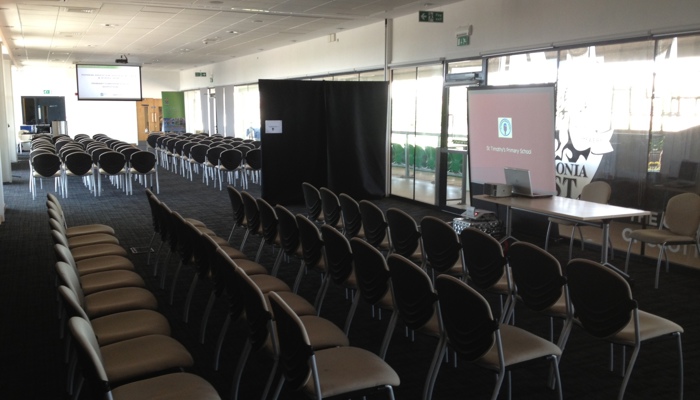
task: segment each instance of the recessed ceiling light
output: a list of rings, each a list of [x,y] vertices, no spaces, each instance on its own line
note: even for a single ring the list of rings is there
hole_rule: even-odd
[[[104,27],[109,27],[107,28],[116,27],[119,25],[115,24],[112,24],[107,23],[103,24],[100,24]]]
[[[233,30],[228,30],[230,31],[226,31],[226,33],[233,34],[237,34],[240,32]]]

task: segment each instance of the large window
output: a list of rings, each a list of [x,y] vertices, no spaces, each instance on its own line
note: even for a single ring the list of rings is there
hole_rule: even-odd
[[[258,84],[250,84],[252,85],[236,86],[234,89],[234,136],[239,137],[260,140],[260,105]]]
[[[612,187],[611,204],[652,211],[651,225],[659,225],[664,208],[671,197],[684,192],[700,193],[700,82],[695,78],[700,71],[700,36],[687,36],[579,47],[541,53],[499,57],[488,60],[488,84],[494,85],[529,84],[555,81],[557,85],[557,103],[554,165],[559,195],[576,198],[587,183],[600,180],[608,182]],[[626,250],[629,230],[641,221],[613,221],[611,238],[615,247]],[[694,265],[699,263],[694,246],[676,246],[670,250],[671,261]],[[655,258],[656,246],[647,246],[646,253]],[[595,234],[586,234],[588,238],[600,237]],[[641,251],[640,247],[634,246],[632,251]]]
[[[423,66],[397,69],[392,71],[391,97],[392,130],[391,137],[391,193],[399,196],[434,204],[435,194],[435,163],[440,142],[443,80],[442,65]]]

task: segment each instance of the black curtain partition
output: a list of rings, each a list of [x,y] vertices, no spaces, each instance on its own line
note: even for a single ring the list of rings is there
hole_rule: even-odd
[[[345,193],[356,199],[380,198],[385,196],[386,159],[386,136],[388,93],[388,86],[386,82],[329,82],[326,86],[327,138],[328,188],[337,193]]]
[[[263,159],[261,196],[272,204],[303,204],[302,182],[308,182],[317,187],[325,186],[337,193],[346,193],[356,199],[375,199],[385,196],[386,151],[385,144],[387,118],[388,86],[387,82],[347,82],[259,80]],[[282,133],[267,133],[265,127],[267,121],[282,121]]]

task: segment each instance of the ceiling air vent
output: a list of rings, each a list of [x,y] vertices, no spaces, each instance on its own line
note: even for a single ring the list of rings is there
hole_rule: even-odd
[[[82,7],[62,7],[63,11],[69,13],[79,13],[88,14],[95,13],[100,10],[98,9],[100,8]]]

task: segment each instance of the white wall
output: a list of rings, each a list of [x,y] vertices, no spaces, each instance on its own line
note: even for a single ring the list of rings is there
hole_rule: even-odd
[[[700,0],[585,0],[466,0],[436,9],[444,12],[445,23],[418,23],[417,14],[395,19],[389,40],[391,44],[391,58],[387,64],[403,64],[445,58],[449,60],[476,57],[485,53],[605,40],[673,31],[699,29]],[[143,97],[161,98],[160,91],[176,91],[255,82],[259,79],[280,79],[381,68],[385,65],[385,23],[379,22],[363,28],[338,32],[334,43],[325,37],[198,68],[181,71],[149,71],[148,66],[143,69]],[[21,122],[21,95],[42,96],[44,90],[50,90],[50,95],[65,96],[69,134],[100,132],[130,142],[136,141],[136,114],[133,102],[76,101],[75,72],[72,66],[54,69],[24,67],[13,70],[15,117],[16,125]],[[455,35],[460,26],[474,25],[470,46],[457,47]],[[206,78],[195,77],[193,72],[207,72]]]
[[[21,96],[64,96],[65,100],[67,128],[69,135],[74,136],[83,132],[91,136],[97,133],[103,133],[111,137],[131,143],[137,143],[137,123],[135,101],[78,101],[76,93],[76,79],[75,66],[52,68],[25,67],[18,69],[13,69],[15,116],[16,126],[22,122]],[[179,87],[179,72],[150,71],[142,69],[142,93],[145,98],[161,98],[161,91],[176,91]],[[44,94],[44,90],[49,90],[49,94]]]
[[[337,33],[335,42],[330,42],[327,36],[313,40],[295,44],[278,49],[262,52],[258,54],[234,59],[221,63],[208,65],[200,68],[185,70],[180,73],[181,90],[236,84],[254,83],[261,79],[280,79],[319,75],[331,73],[352,71],[354,69],[382,68],[384,64],[384,21],[361,28]],[[195,72],[207,72],[207,78],[195,77]]]
[[[444,12],[444,23],[419,23],[417,14],[394,19],[391,37],[391,58],[387,64],[404,64],[438,60],[442,58],[450,60],[479,57],[485,53],[518,50],[638,37],[652,34],[700,29],[700,0],[585,0],[466,0],[433,10]],[[212,65],[181,71],[180,76],[180,90],[235,84],[253,83],[259,79],[279,79],[379,68],[384,65],[384,22],[336,34],[339,41],[331,42],[325,37]],[[470,45],[457,47],[456,35],[460,27],[474,26]],[[207,72],[207,78],[195,77],[193,72]]]
[[[444,12],[444,23],[418,23],[416,14],[394,20],[393,63],[405,63],[419,60],[452,59],[478,57],[483,53],[535,48],[554,45],[558,46],[642,36],[650,34],[694,30],[700,29],[700,0],[584,0],[488,0],[467,0],[438,9]],[[460,27],[473,25],[473,32],[469,46],[457,46],[456,34]]]

